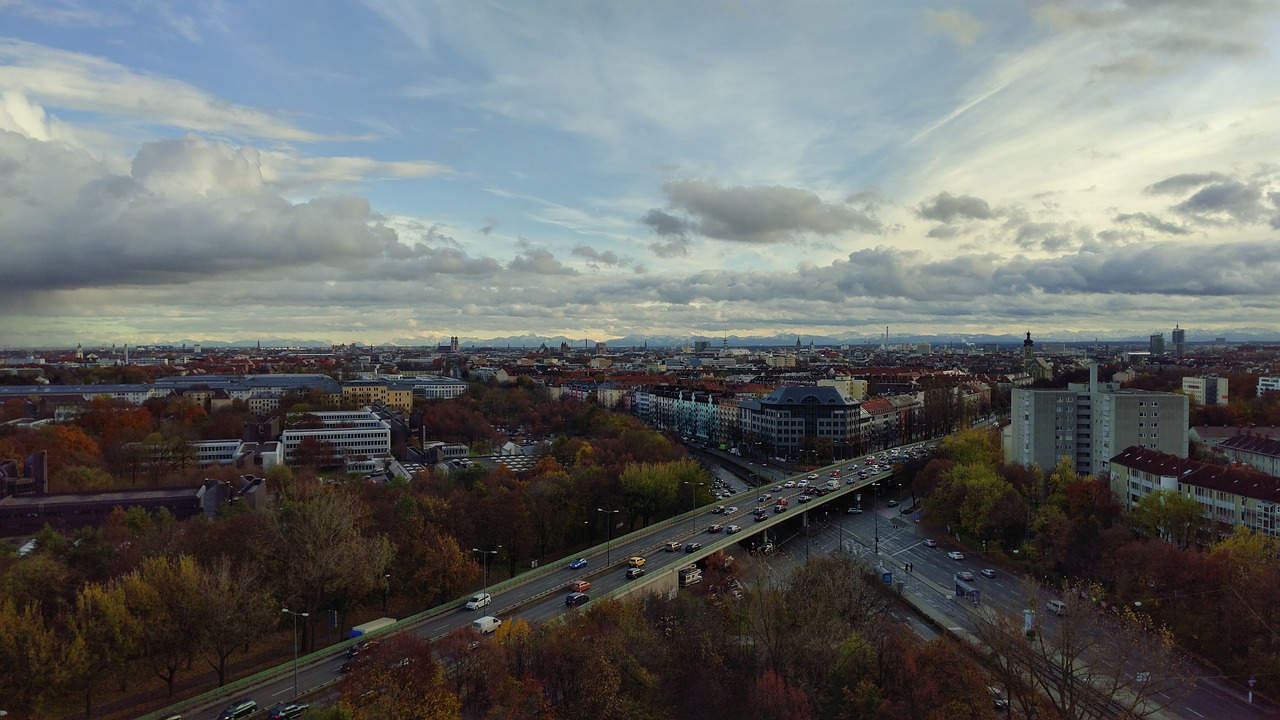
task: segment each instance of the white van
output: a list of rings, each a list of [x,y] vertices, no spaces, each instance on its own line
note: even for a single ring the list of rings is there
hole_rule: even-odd
[[[1066,603],[1060,600],[1051,600],[1046,603],[1046,608],[1048,611],[1060,616],[1067,614],[1067,607]]]
[[[501,625],[502,621],[496,617],[490,616],[484,616],[473,621],[472,626],[476,631],[482,634],[488,634],[494,632]]]

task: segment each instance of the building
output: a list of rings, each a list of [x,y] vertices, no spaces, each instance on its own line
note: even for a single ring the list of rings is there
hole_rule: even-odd
[[[311,439],[325,443],[332,453],[330,458],[321,460],[320,464],[330,466],[339,465],[350,459],[391,455],[391,429],[389,423],[367,409],[363,411],[332,411],[307,413],[320,423],[322,427],[290,428],[283,431],[280,439],[286,464],[295,464],[299,462],[298,451],[304,440]]]
[[[1185,350],[1185,330],[1175,326],[1175,328],[1172,332],[1172,341],[1174,349],[1174,353],[1176,357],[1183,357]]]
[[[1130,447],[1110,459],[1109,481],[1112,490],[1126,507],[1132,507],[1144,496],[1156,490],[1171,490],[1194,499],[1201,505],[1204,517],[1211,522],[1212,541],[1228,535],[1239,525],[1272,537],[1280,537],[1277,522],[1277,510],[1280,505],[1280,478],[1237,466],[1223,466],[1209,465],[1145,448]]]
[[[1077,472],[1105,478],[1110,459],[1125,447],[1136,446],[1187,457],[1189,398],[1180,394],[1121,389],[1113,383],[1099,383],[1095,364],[1088,384],[1073,383],[1066,389],[1039,390],[1015,388],[1011,394],[1011,422],[1006,430],[1005,447],[1007,457],[1012,462],[1050,469],[1065,457],[1072,461]]]
[[[1227,378],[1212,376],[1202,377],[1190,376],[1182,378],[1182,391],[1198,403],[1204,405],[1217,405],[1226,406],[1228,402],[1228,382]]]
[[[1273,475],[1280,475],[1280,440],[1252,430],[1247,433],[1238,434],[1220,443],[1215,447],[1230,460],[1250,466],[1262,472]]]
[[[806,439],[830,440],[840,456],[839,448],[846,447],[857,437],[859,426],[859,403],[834,387],[808,386],[802,387],[782,386],[763,399],[740,401],[747,424],[744,429],[747,440],[763,444],[766,453],[790,457],[794,455]]]
[[[1165,341],[1162,333],[1151,335],[1149,339],[1149,351],[1152,356],[1164,355],[1165,351]]]
[[[1257,387],[1257,396],[1261,397],[1267,392],[1275,392],[1280,391],[1280,377],[1259,377]]]

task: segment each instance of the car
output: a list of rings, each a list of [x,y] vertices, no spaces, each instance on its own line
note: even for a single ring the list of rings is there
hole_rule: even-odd
[[[995,570],[990,568],[984,568],[979,571],[981,575],[987,578],[995,578],[997,574]]]
[[[866,479],[868,478],[868,474],[865,470],[863,471],[859,471],[858,476],[861,479]]]
[[[758,498],[758,502],[763,503],[769,501],[772,497],[772,495],[768,493],[764,493]]]
[[[641,567],[629,567],[625,574],[625,579],[635,579],[643,576],[647,571]]]
[[[964,560],[964,556],[962,552],[956,551],[951,551],[946,554],[950,559],[958,561]]]
[[[956,578],[968,582],[972,582],[976,579],[974,574],[970,571],[963,571],[956,573]]]
[[[861,514],[864,512],[860,506],[853,506],[848,508],[847,513],[850,514]]]
[[[783,487],[788,489],[796,487],[797,483],[793,480],[787,480],[783,485]]]
[[[773,492],[780,492],[784,489],[782,485],[777,485],[773,488]]]
[[[697,551],[701,549],[701,544],[697,542],[690,542],[685,545],[685,551],[688,553],[692,553]]]
[[[725,512],[725,505],[718,505],[710,511],[714,514],[721,514]]]
[[[755,521],[759,522],[763,521],[767,519],[767,514],[765,513],[754,514]]]
[[[737,513],[739,509],[737,506],[730,506],[725,509],[725,514],[729,515]]]
[[[910,506],[903,506],[900,510],[900,514],[906,515],[911,514],[915,510]]]
[[[665,543],[664,548],[666,552],[675,552],[680,550],[682,546],[680,542],[676,541],[669,541]]]
[[[927,547],[934,548],[938,545],[936,541],[930,538],[923,539],[923,545]]]
[[[819,476],[815,473],[813,474],[809,474],[807,477],[808,480],[817,480]]]
[[[581,557],[576,559],[569,563],[568,568],[571,569],[580,569],[586,567],[588,562],[585,557]]]
[[[270,710],[267,717],[271,720],[282,720],[300,717],[309,708],[309,704],[303,703],[290,702],[277,705]]]
[[[741,527],[737,525],[728,525],[725,529],[726,534],[733,534],[738,533],[741,529]]]
[[[589,596],[581,592],[573,592],[566,596],[565,605],[569,607],[578,607],[589,601]]]
[[[1060,600],[1051,600],[1046,603],[1046,609],[1050,612],[1056,615],[1063,615],[1067,614],[1067,607],[1066,603]]]
[[[568,586],[568,588],[571,592],[578,593],[584,592],[590,588],[590,582],[580,579],[578,579],[571,582]]]
[[[219,716],[219,720],[235,720],[248,717],[254,714],[258,711],[258,704],[254,700],[245,698],[234,702],[225,708]]]
[[[707,532],[710,533],[718,533],[723,529],[723,525],[717,524],[713,524],[708,527]]]
[[[809,487],[809,480],[803,479],[795,483],[797,488],[805,488]]]
[[[780,504],[775,504],[774,508],[774,512],[779,514],[784,512],[788,509],[787,505],[779,503]]]
[[[636,568],[644,566],[646,563],[646,558],[642,556],[632,556],[627,559],[627,563],[629,567]]]
[[[491,596],[487,593],[477,593],[468,600],[465,605],[465,609],[473,611],[490,605],[492,600]]]
[[[993,686],[989,686],[988,689],[991,694],[995,710],[1003,711],[1009,709],[1009,702],[999,688]]]
[[[895,499],[891,499],[886,502],[888,507],[898,507],[900,503]]]
[[[806,503],[810,501],[812,497],[806,494],[802,494],[796,499],[800,503]]]

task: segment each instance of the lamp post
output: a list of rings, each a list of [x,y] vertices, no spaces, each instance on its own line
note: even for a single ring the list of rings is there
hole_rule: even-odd
[[[487,563],[489,555],[495,555],[501,547],[499,544],[494,550],[482,550],[478,548],[473,548],[472,553],[482,553],[483,569],[483,581],[484,587],[483,591],[484,595],[488,596],[487,577]]]
[[[598,508],[596,512],[605,514],[608,525],[608,530],[606,556],[606,566],[611,565],[611,535],[613,524],[612,516],[622,511],[618,510],[619,509],[609,510]]]
[[[874,532],[875,549],[874,552],[878,557],[879,547],[878,520],[878,508],[876,507],[878,504],[878,483],[872,483],[872,486],[875,493],[875,502],[873,502]]]
[[[692,486],[691,510],[693,511],[693,516],[691,519],[691,532],[696,535],[696,527],[697,519],[696,512],[697,506],[696,497],[697,487],[702,485],[705,483],[698,482],[684,481],[685,486],[686,485]]]
[[[388,609],[388,599],[390,574],[384,574],[383,601],[383,612],[386,613]]]
[[[299,617],[304,618],[309,617],[309,613],[303,612],[296,612],[289,610],[286,606],[281,612],[290,614],[293,618],[294,628],[294,658],[293,669],[294,691],[294,698],[298,697],[299,693],[298,682],[298,636],[297,623]]]

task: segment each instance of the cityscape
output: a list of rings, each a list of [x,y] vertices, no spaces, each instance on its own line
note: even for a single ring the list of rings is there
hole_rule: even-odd
[[[354,0],[334,3],[0,0],[0,717],[21,720],[407,719],[1264,720],[1280,717],[1280,127],[1280,3],[1260,1],[996,0],[987,3],[553,2]]]

